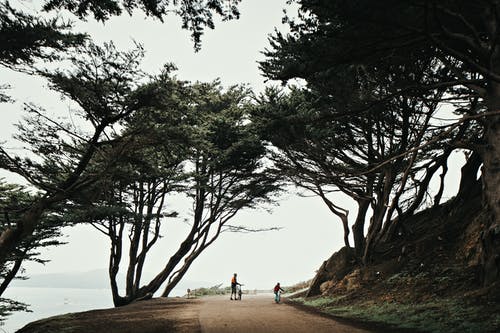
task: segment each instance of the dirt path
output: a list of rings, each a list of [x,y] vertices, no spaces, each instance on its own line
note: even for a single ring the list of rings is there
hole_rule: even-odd
[[[236,332],[240,333],[261,332],[271,333],[292,332],[312,332],[319,333],[323,332],[336,333],[367,333],[371,331],[356,328],[343,324],[331,319],[300,310],[290,305],[274,303],[272,294],[267,295],[245,296],[242,301],[230,301],[227,296],[221,297],[208,297],[203,299],[200,306],[199,320],[202,333],[223,333]]]
[[[227,296],[207,297],[199,299],[165,298],[156,298],[151,300],[134,303],[125,307],[89,311],[62,315],[49,318],[28,324],[17,333],[90,333],[163,333],[167,332],[184,333],[226,333],[230,332],[247,333],[290,333],[312,332],[317,333],[325,332],[332,333],[371,333],[367,330],[355,328],[320,315],[298,309],[291,305],[274,303],[272,294],[262,295],[244,295],[243,301],[231,301]]]

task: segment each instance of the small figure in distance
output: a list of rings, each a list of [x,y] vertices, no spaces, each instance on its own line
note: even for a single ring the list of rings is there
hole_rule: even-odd
[[[243,284],[239,284],[239,286],[237,288],[237,297],[238,295],[237,299],[241,301],[242,293],[242,288]]]
[[[231,280],[231,293],[230,300],[233,300],[233,295],[234,293],[234,298],[236,301],[237,297],[237,287],[235,286],[240,285],[241,287],[241,284],[237,282],[237,273],[234,273],[234,274]]]
[[[278,282],[274,288],[275,300],[276,303],[280,303],[280,293],[285,291],[280,287],[280,283]]]

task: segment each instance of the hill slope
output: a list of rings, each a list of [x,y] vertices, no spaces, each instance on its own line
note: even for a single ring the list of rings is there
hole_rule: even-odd
[[[371,263],[365,266],[358,264],[352,255],[352,249],[343,248],[324,263],[311,283],[310,290],[295,301],[308,305],[321,308],[325,312],[341,317],[384,323],[395,327],[415,329],[427,332],[500,332],[500,295],[498,282],[488,288],[484,288],[479,284],[480,274],[479,264],[481,247],[479,243],[481,226],[485,218],[479,193],[471,193],[468,198],[454,199],[443,205],[425,210],[401,222],[401,230],[394,239],[380,243],[376,248]]]

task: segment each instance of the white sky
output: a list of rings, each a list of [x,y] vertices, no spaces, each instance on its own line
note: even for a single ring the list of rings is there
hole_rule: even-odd
[[[211,285],[221,283],[228,284],[233,273],[237,271],[240,281],[248,288],[271,288],[278,280],[284,286],[312,278],[322,262],[343,245],[343,233],[340,221],[328,211],[319,198],[303,198],[290,193],[282,198],[280,206],[273,208],[272,215],[264,210],[244,212],[236,216],[232,224],[240,223],[251,226],[255,221],[262,225],[283,227],[282,231],[253,234],[224,234],[198,258],[184,278],[188,281],[203,281]],[[167,18],[166,24],[143,18],[141,14],[130,17],[126,15],[110,20],[103,25],[91,21],[77,23],[78,28],[89,32],[97,43],[113,40],[119,49],[133,48],[133,40],[145,45],[146,53],[143,70],[156,74],[165,62],[174,62],[179,69],[177,73],[178,78],[193,81],[211,81],[218,77],[225,86],[247,82],[256,92],[264,90],[264,79],[260,76],[256,61],[263,58],[260,53],[267,45],[267,36],[275,27],[280,27],[286,0],[244,0],[241,6],[241,20],[219,23],[214,31],[206,31],[202,41],[202,50],[194,54],[193,45],[188,32],[179,29],[180,23],[175,16]],[[70,244],[44,251],[44,257],[52,260],[46,265],[28,265],[28,274],[84,271],[107,268],[109,246],[105,238],[89,227],[82,226],[67,230],[65,239]],[[11,93],[19,102],[11,105],[1,105],[0,140],[7,140],[13,132],[12,124],[19,120],[21,107],[20,102],[31,101],[43,106],[57,114],[64,113],[68,106],[53,93],[47,92],[42,81],[2,69],[0,73],[1,81],[10,83],[13,87]],[[171,221],[162,229],[170,233],[162,241],[162,246],[154,252],[146,270],[152,272],[158,271],[168,259],[167,250],[181,235],[186,226],[179,222]],[[354,211],[353,206],[343,199],[339,199],[336,203]],[[16,146],[9,141],[10,148]]]

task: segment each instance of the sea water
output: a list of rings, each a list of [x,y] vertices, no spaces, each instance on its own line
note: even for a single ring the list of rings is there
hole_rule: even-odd
[[[0,333],[12,333],[29,323],[40,319],[62,314],[92,310],[97,309],[104,309],[113,307],[111,292],[106,289],[89,289],[67,288],[46,288],[24,287],[11,287],[4,293],[3,297],[13,299],[30,305],[31,312],[17,312],[8,317],[6,321],[0,327]],[[170,296],[174,297],[183,295],[183,291],[174,289]]]

